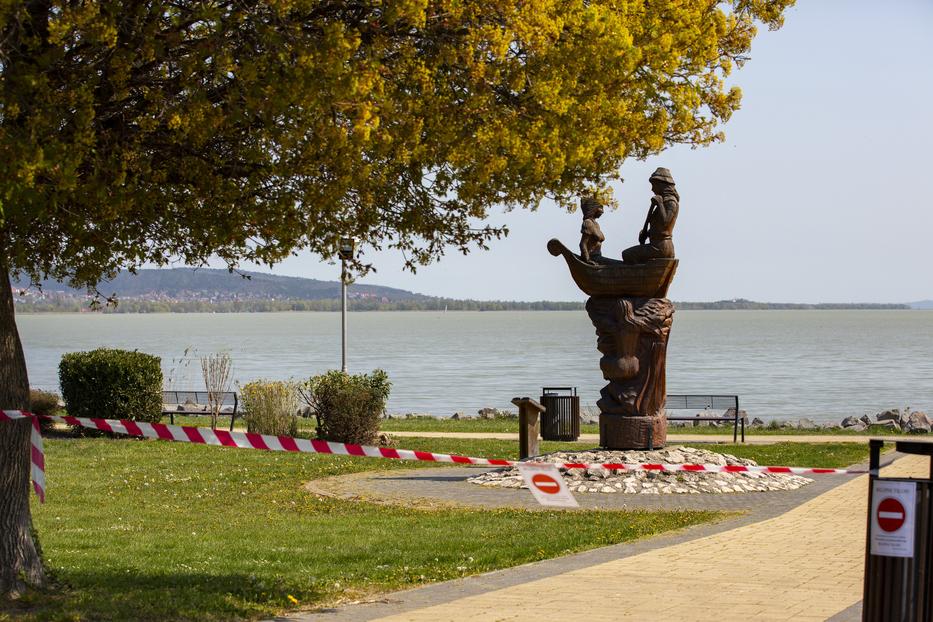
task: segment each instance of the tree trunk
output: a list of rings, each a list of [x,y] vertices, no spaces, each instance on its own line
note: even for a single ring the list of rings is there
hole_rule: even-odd
[[[30,446],[31,423],[28,419],[0,422],[0,596],[17,597],[27,586],[42,587],[45,583],[45,574],[38,548],[33,540],[32,524],[29,504],[30,478]],[[12,289],[5,260],[0,256],[0,408],[10,410],[27,410],[29,406],[29,387],[24,355],[16,326]]]

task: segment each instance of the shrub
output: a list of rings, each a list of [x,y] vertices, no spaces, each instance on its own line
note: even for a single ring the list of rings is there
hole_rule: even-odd
[[[284,436],[294,436],[297,432],[297,414],[298,399],[295,382],[256,380],[240,387],[240,398],[248,431],[254,433]]]
[[[61,397],[56,393],[38,389],[30,388],[30,402],[29,411],[37,415],[55,416],[61,412],[62,408],[60,404]],[[42,432],[51,430],[54,426],[54,422],[46,419],[39,419]]]
[[[202,374],[208,396],[208,408],[211,418],[211,428],[216,431],[218,418],[222,407],[223,394],[229,391],[232,374],[232,358],[226,351],[206,356],[200,358]]]
[[[303,388],[303,396],[317,419],[317,434],[319,438],[337,442],[360,444],[372,444],[377,442],[380,420],[384,413],[391,386],[386,373],[380,369],[368,374],[351,375],[341,371],[332,371],[310,378]]]
[[[162,374],[159,357],[135,351],[102,348],[93,351],[68,353],[63,355],[59,367],[60,386],[69,415],[79,417],[99,417],[150,422],[157,422],[161,419],[162,403]]]

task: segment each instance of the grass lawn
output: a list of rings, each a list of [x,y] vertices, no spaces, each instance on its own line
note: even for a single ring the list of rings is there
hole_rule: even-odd
[[[731,454],[737,457],[755,460],[759,465],[815,467],[826,468],[840,468],[867,461],[869,457],[869,448],[867,444],[846,442],[832,443],[811,443],[781,442],[764,445],[730,444],[684,444],[691,446],[721,453]]]
[[[412,432],[487,432],[518,433],[518,419],[467,419],[455,420],[448,418],[436,418],[420,417],[407,419],[385,419],[381,422],[380,429],[387,432],[399,431]],[[581,433],[598,433],[598,427],[594,424],[581,424]]]
[[[348,472],[411,468],[435,465],[360,458],[234,450],[168,442],[88,438],[47,440],[48,503],[33,505],[35,524],[48,565],[59,585],[49,594],[30,594],[0,616],[0,620],[78,620],[253,619],[406,587],[473,574],[629,540],[724,517],[714,512],[531,512],[522,510],[422,509],[318,498],[302,489],[305,481]],[[772,445],[717,445],[714,449],[770,464],[840,467],[867,459],[867,447],[845,443],[821,444],[780,443]],[[517,442],[500,440],[407,438],[399,444],[406,448],[476,456],[516,458]],[[542,451],[590,448],[590,443],[543,443]]]
[[[518,433],[518,419],[464,419],[458,420],[425,416],[420,416],[407,419],[401,418],[385,419],[381,422],[380,429],[385,432],[451,432],[474,433]],[[746,425],[746,436],[796,435],[881,436],[906,436],[885,426],[871,426],[864,431],[858,432],[837,428],[811,430],[805,429],[765,427],[752,428]],[[731,425],[716,427],[707,425],[697,426],[670,426],[668,431],[669,435],[688,434],[731,435],[733,429]],[[175,416],[176,425],[208,426],[210,422],[207,416]],[[313,433],[315,422],[314,418],[299,419],[299,429]],[[599,434],[598,425],[585,423],[580,426],[581,433]],[[229,418],[222,417],[219,424],[224,430],[229,428]],[[236,424],[237,429],[245,429],[245,422],[238,418]],[[169,423],[168,417],[163,417],[163,423]]]
[[[850,443],[812,443],[780,442],[768,445],[687,443],[683,445],[755,460],[759,465],[840,468],[867,461],[869,456],[868,444]],[[516,458],[515,453],[517,442],[513,441],[474,439],[446,439],[407,437],[398,439],[399,446],[408,449],[429,451],[435,450],[477,457],[505,457]],[[563,449],[585,450],[593,448],[593,443],[569,443],[541,442],[541,452],[546,453]]]
[[[836,469],[868,460],[868,445],[858,443],[807,443],[783,442],[766,445],[753,445],[725,443],[710,444],[705,442],[697,444],[683,443],[689,446],[732,454],[738,457],[754,459],[761,465],[815,466]],[[399,448],[441,452],[480,457],[517,458],[517,442],[486,439],[451,439],[416,437],[397,437],[394,442]],[[519,432],[515,420],[501,419],[480,420],[476,419],[461,420],[413,418],[406,420],[393,419],[384,421],[381,429],[389,433],[393,431],[447,431],[483,433],[488,432]],[[589,449],[593,447],[593,442],[564,443],[540,441],[540,451],[546,453],[563,448]],[[675,434],[680,430],[687,430],[691,433],[725,434],[731,430],[701,426],[694,428],[669,428],[669,434]],[[175,417],[176,425],[209,426],[209,417]],[[299,419],[299,436],[306,435],[313,437],[314,419]],[[780,430],[760,429],[760,434],[805,434],[800,430]],[[393,468],[416,468],[423,465],[403,465],[395,464]],[[223,430],[229,426],[229,419],[226,426],[221,423]],[[599,433],[594,424],[593,431]],[[840,431],[841,436],[848,434]]]
[[[847,436],[900,436],[917,438],[917,435],[909,435],[893,430],[886,426],[873,425],[860,432],[841,428],[800,429],[794,428],[764,427],[753,428],[746,425],[745,436],[812,436],[816,435]],[[696,434],[731,435],[733,431],[732,425],[718,427],[708,426],[670,426],[667,433],[673,435],[682,434]]]
[[[427,416],[421,416],[408,419],[383,419],[379,428],[385,432],[403,431],[408,432],[471,432],[482,433],[491,432],[518,433],[518,419],[469,419],[455,420],[448,418],[438,418]],[[210,423],[208,416],[189,416],[175,415],[175,425],[206,426]],[[316,425],[315,418],[299,418],[298,426],[300,430],[313,432]],[[594,424],[581,424],[581,433],[598,433],[598,426]],[[229,417],[221,417],[219,427],[229,430]],[[245,429],[245,423],[239,416],[236,421],[236,428]],[[161,422],[170,423],[167,415]]]
[[[33,504],[35,524],[46,561],[60,587],[47,594],[30,594],[0,615],[1,620],[203,620],[254,619],[385,591],[463,576],[639,538],[719,518],[724,515],[710,512],[533,512],[521,510],[423,509],[319,498],[301,488],[307,480],[348,472],[378,469],[417,468],[415,464],[373,459],[236,450],[168,442],[90,438],[50,440],[46,442],[49,489],[46,505]],[[406,446],[419,449],[513,458],[518,443],[505,441],[433,439],[406,439]],[[546,443],[545,452],[567,445]]]
[[[382,430],[388,432],[398,431],[409,432],[468,432],[483,433],[487,432],[518,433],[518,419],[468,419],[456,420],[445,418],[420,417],[408,419],[384,419],[381,425]],[[828,429],[808,430],[804,429],[763,427],[753,428],[746,425],[746,436],[779,435],[838,435],[843,436],[886,435],[901,435],[884,426],[871,426],[863,432],[857,432],[841,429]],[[733,429],[731,425],[716,427],[706,425],[700,426],[670,426],[668,431],[671,435],[692,434],[731,435]],[[581,424],[581,433],[598,433],[598,424]],[[198,418],[186,418],[192,420]]]

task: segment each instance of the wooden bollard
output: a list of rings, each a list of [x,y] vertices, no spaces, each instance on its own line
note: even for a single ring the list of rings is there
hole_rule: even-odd
[[[546,408],[538,402],[528,397],[516,397],[510,401],[519,408],[519,429],[520,459],[531,457],[539,454],[540,413],[545,412]]]

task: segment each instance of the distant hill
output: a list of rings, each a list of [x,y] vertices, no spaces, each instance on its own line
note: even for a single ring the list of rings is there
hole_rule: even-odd
[[[915,302],[907,303],[910,308],[914,309],[929,310],[933,310],[933,300],[924,300]]]
[[[137,274],[123,273],[98,288],[103,295],[116,297],[118,305],[103,310],[120,313],[193,312],[335,311],[340,309],[340,282],[282,276],[253,272],[243,272],[247,277],[221,269],[198,268],[140,269]],[[494,311],[511,310],[583,310],[583,302],[468,300],[434,297],[399,289],[375,285],[354,284],[349,287],[350,309],[355,311],[446,310]],[[819,304],[758,302],[742,299],[732,299],[713,302],[674,302],[677,308],[683,310],[796,310],[819,309],[892,309],[933,308],[933,301],[904,304],[846,303],[825,303]],[[17,308],[25,312],[79,312],[88,310],[87,293],[53,281],[42,283],[41,292],[31,288],[16,298]],[[15,287],[25,288],[25,283],[14,283]]]
[[[274,275],[254,272],[242,272],[249,278],[221,269],[199,268],[175,268],[171,269],[141,269],[135,275],[124,271],[111,281],[101,284],[98,288],[103,295],[116,295],[119,300],[139,299],[187,301],[272,300],[322,300],[339,298],[341,289],[340,282]],[[374,285],[352,284],[348,289],[348,296],[355,298],[370,298],[392,302],[425,299],[429,297],[404,290]],[[42,291],[46,294],[56,293],[84,297],[85,291],[76,290],[55,281],[47,281],[42,284]]]
[[[679,309],[686,310],[861,310],[910,309],[910,305],[898,303],[791,303],[759,302],[743,299],[733,299],[713,302],[676,302],[675,306]]]
[[[98,287],[101,294],[115,297],[118,305],[101,308],[108,313],[327,311],[340,310],[340,282],[248,272],[243,272],[248,278],[220,269],[140,269],[137,274],[123,273]],[[584,308],[581,302],[529,302],[461,300],[433,297],[404,290],[376,285],[353,284],[348,288],[349,308],[353,311],[455,310],[488,311],[511,310],[576,310]],[[43,282],[41,290],[27,289],[15,299],[19,312],[81,312],[89,310],[88,294],[54,281]],[[14,283],[14,287],[25,288],[26,283]]]

